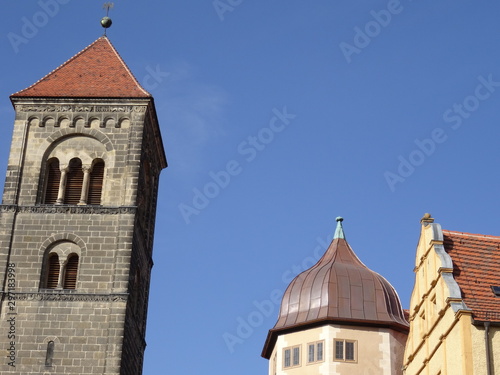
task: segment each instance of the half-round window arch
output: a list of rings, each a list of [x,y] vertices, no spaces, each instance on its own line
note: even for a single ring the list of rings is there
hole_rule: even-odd
[[[64,240],[53,243],[45,252],[42,270],[42,275],[40,287],[42,289],[76,289],[79,272],[80,254],[81,250],[80,246],[73,242]]]
[[[108,138],[99,132],[94,135],[80,133],[69,135],[62,135],[57,132],[52,137],[46,138],[51,144],[43,151],[41,171],[42,171],[39,188],[39,202],[43,204],[98,205],[102,204],[104,192],[106,185],[104,178],[108,169],[113,168],[114,162],[114,155],[113,148]],[[49,165],[54,160],[58,160],[60,166],[56,168],[56,164]],[[85,127],[80,129],[86,131]],[[49,179],[49,170],[51,175]]]

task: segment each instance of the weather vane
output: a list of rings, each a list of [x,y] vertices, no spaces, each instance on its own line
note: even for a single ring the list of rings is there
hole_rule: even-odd
[[[103,6],[103,9],[106,9],[106,16],[101,19],[101,25],[104,29],[104,35],[106,35],[106,30],[112,25],[112,21],[110,17],[108,17],[109,11],[111,9],[114,7],[114,3],[110,2],[106,2]]]

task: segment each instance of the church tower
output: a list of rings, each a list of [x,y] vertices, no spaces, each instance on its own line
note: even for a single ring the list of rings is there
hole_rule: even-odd
[[[152,264],[152,252],[159,174],[167,165],[152,96],[142,88],[108,39],[103,36],[33,85],[12,95],[11,100],[15,110],[15,121],[0,216],[0,281],[2,285],[0,318],[0,374],[104,374],[138,375],[142,373],[149,283]]]
[[[269,375],[331,375],[335,374],[350,375],[401,375],[404,348],[408,332],[408,323],[404,315],[397,293],[389,283],[380,275],[366,267],[355,254],[345,239],[341,218],[337,218],[337,226],[334,238],[323,257],[312,267],[298,275],[289,285],[283,297],[278,320],[274,328],[269,331],[262,353],[263,357],[269,359]]]

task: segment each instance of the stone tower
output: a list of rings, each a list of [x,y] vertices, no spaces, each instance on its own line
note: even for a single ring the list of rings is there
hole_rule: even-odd
[[[16,116],[0,215],[0,279],[2,286],[0,313],[0,374],[107,374],[138,375],[142,373],[149,283],[152,264],[152,249],[159,174],[167,165],[152,96],[141,87],[106,36],[100,38],[33,85],[11,96]]]
[[[265,358],[269,359],[269,375],[331,375],[335,374],[350,375],[401,375],[404,348],[408,332],[408,325],[397,294],[391,285],[380,275],[366,267],[355,254],[345,239],[341,218],[337,218],[337,228],[332,242],[323,256],[314,266],[298,275],[289,285],[283,297],[279,317],[275,327],[269,331],[262,354]]]

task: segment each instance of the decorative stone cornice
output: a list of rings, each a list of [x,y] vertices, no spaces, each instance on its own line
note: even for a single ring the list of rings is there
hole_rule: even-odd
[[[96,113],[103,112],[110,113],[112,112],[129,113],[133,112],[138,113],[145,113],[148,106],[107,105],[70,105],[62,104],[58,105],[48,104],[45,105],[41,104],[34,104],[26,105],[16,104],[15,108],[17,112],[51,113],[68,112],[89,112]]]
[[[0,212],[5,212],[32,213],[55,214],[105,214],[109,215],[126,214],[136,214],[137,206],[106,207],[96,206],[56,205],[44,205],[28,206],[6,205],[0,205]]]
[[[51,291],[49,292],[42,292],[44,291],[27,293],[19,292],[2,292],[3,296],[9,295],[9,297],[19,301],[78,301],[101,302],[126,302],[128,297],[128,293],[115,293],[107,294],[85,293],[77,293],[66,291]]]

